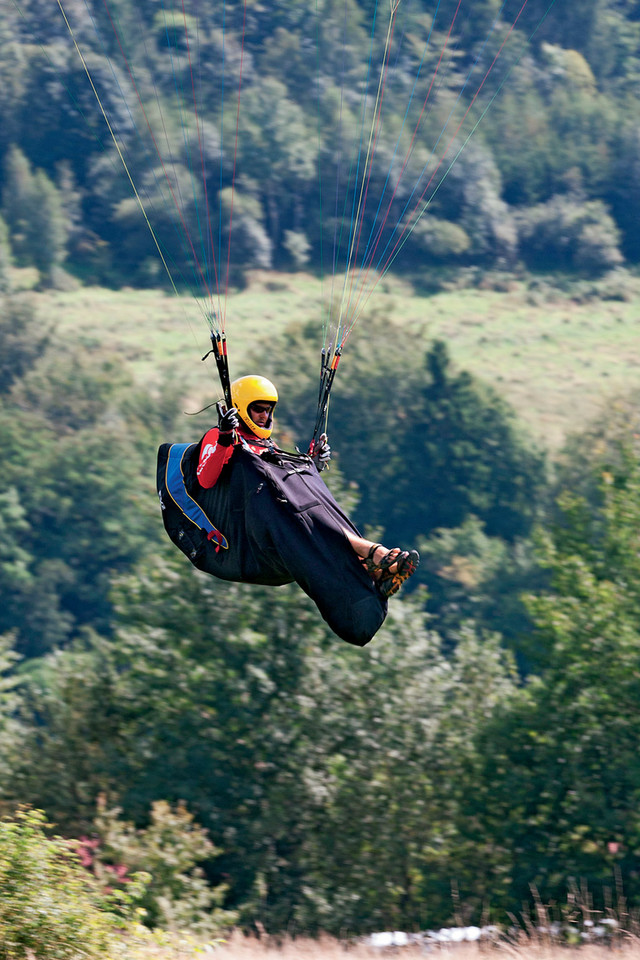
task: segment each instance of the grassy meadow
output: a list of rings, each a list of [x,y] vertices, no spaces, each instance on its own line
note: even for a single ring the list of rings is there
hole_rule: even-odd
[[[551,449],[559,447],[565,435],[587,423],[607,400],[635,389],[640,379],[640,284],[630,300],[591,300],[583,303],[556,292],[540,294],[524,282],[512,281],[505,290],[475,288],[422,295],[401,281],[386,277],[370,300],[368,309],[388,315],[396,331],[406,333],[408,344],[423,343],[430,338],[445,338],[455,363],[493,384],[512,404],[537,439]],[[141,384],[167,377],[181,379],[187,398],[197,404],[217,393],[215,364],[199,362],[209,346],[207,325],[196,302],[190,296],[180,297],[159,291],[110,290],[98,288],[81,288],[66,292],[33,292],[36,308],[44,327],[55,330],[59,340],[116,352]],[[256,341],[295,322],[318,320],[318,346],[322,339],[322,304],[328,285],[307,274],[254,273],[246,289],[228,296],[226,320],[232,376],[244,373],[246,358]],[[354,337],[367,337],[367,315],[357,325]]]

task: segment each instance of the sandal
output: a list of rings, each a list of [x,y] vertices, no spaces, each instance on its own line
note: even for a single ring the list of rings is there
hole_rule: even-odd
[[[385,549],[382,544],[378,543],[372,545],[366,558],[361,559],[367,571],[372,577],[376,574],[384,574],[399,560],[402,555],[402,551],[397,547],[387,551],[381,560],[377,564],[373,559],[377,550],[381,549]]]
[[[420,561],[419,553],[415,550],[410,551],[404,551],[395,558],[396,564],[396,572],[387,574],[377,581],[377,589],[382,596],[387,599],[395,594],[406,580],[415,573]]]

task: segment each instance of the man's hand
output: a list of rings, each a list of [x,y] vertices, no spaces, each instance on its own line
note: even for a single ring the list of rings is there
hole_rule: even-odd
[[[331,457],[331,450],[326,433],[322,433],[319,437],[312,455],[312,457],[316,464],[318,470],[321,471],[327,467]]]
[[[218,427],[220,434],[229,434],[238,429],[240,422],[237,409],[238,408],[232,407],[229,410],[219,416]]]

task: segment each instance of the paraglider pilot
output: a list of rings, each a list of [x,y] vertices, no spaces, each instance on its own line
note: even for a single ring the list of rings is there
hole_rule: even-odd
[[[278,449],[271,439],[274,409],[278,400],[277,390],[271,381],[261,376],[244,376],[231,383],[231,397],[233,405],[228,411],[220,413],[218,425],[207,432],[202,440],[196,473],[199,486],[210,490],[218,481],[224,468],[239,448],[261,457]],[[417,550],[404,551],[399,548],[388,549],[382,545],[361,537],[354,528],[344,525],[341,529],[354,551],[373,580],[381,597],[388,598],[397,592],[401,586],[415,571],[419,562]],[[320,436],[312,457],[318,470],[322,471],[329,463],[331,452],[326,433]]]

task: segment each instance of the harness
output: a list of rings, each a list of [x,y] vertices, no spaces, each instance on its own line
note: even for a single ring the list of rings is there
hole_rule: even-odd
[[[188,492],[185,481],[183,465],[186,454],[198,444],[192,443],[174,443],[169,450],[165,472],[165,487],[168,494],[184,516],[200,529],[206,531],[207,539],[216,543],[216,551],[229,548],[229,543],[226,537],[212,522],[203,509]],[[267,449],[262,458],[269,462],[290,466],[289,473],[306,472],[313,461],[308,455],[283,451],[276,447],[272,441],[268,440],[259,444]],[[238,433],[239,441],[245,450],[252,452],[249,443]]]

